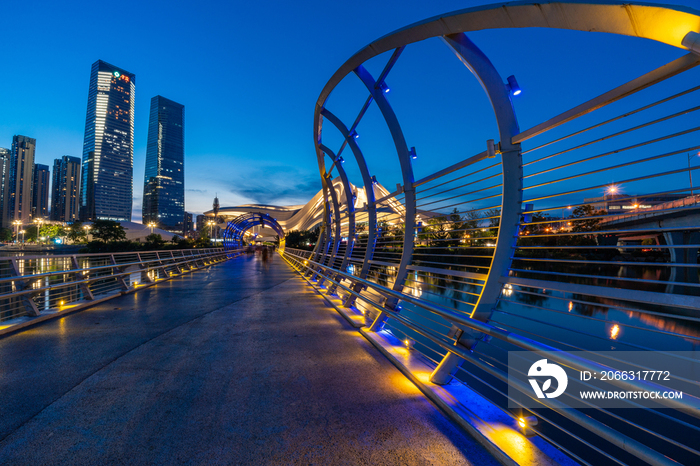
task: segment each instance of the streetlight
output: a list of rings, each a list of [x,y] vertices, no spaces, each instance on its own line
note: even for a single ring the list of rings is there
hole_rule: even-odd
[[[209,221],[208,220],[207,225],[210,226],[210,239],[212,236],[212,231],[213,225],[216,223],[213,221]]]
[[[39,219],[34,219],[34,222],[38,224],[37,227],[37,239],[41,245],[40,234],[40,230],[41,226],[44,221],[44,219],[38,218]]]
[[[613,195],[617,193],[619,189],[618,186],[614,185],[610,185],[606,190],[604,194],[604,199],[605,209],[608,210],[608,205],[606,201],[607,199],[607,195],[609,194]]]
[[[22,224],[22,221],[20,220],[16,220],[12,222],[16,229],[16,233],[17,241],[19,241],[18,236],[19,238],[19,229]]]
[[[86,240],[89,241],[89,232],[91,228],[91,226],[89,225],[84,225],[83,228],[84,229],[86,230]]]
[[[155,222],[149,222],[147,225],[150,229],[151,234],[153,234],[153,229],[157,226]]]

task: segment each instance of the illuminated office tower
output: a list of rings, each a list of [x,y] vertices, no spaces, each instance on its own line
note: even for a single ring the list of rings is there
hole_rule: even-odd
[[[11,155],[11,150],[4,148],[0,148],[0,227],[6,228],[11,226],[11,221],[9,215],[9,194],[10,176],[9,172]]]
[[[151,101],[145,171],[143,205],[143,224],[155,222],[160,228],[183,235],[185,234],[183,226],[185,212],[184,207],[184,106],[161,96],[154,96]]]
[[[81,161],[79,157],[64,156],[54,160],[52,184],[51,215],[52,220],[64,222],[73,222],[79,218],[78,202],[80,181],[80,173]]]
[[[108,219],[118,221],[131,221],[133,187],[133,144],[135,81],[135,75],[98,59],[92,66],[89,90],[82,162],[82,179],[80,185],[80,220]]]
[[[10,182],[9,191],[9,204],[8,209],[10,220],[13,221],[19,220],[24,224],[30,224],[32,221],[32,216],[33,186],[34,176],[36,140],[25,136],[15,135],[13,141],[9,167]]]
[[[34,170],[34,174],[32,204],[32,218],[34,219],[47,217],[49,213],[49,205],[50,173],[48,165],[39,164],[35,164]]]

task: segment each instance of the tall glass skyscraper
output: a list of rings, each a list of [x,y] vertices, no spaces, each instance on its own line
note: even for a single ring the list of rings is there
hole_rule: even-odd
[[[184,106],[161,96],[155,96],[151,100],[145,172],[143,206],[143,224],[155,222],[159,228],[183,234],[184,210]]]
[[[33,186],[35,161],[36,139],[20,135],[14,135],[13,140],[10,163],[9,210],[9,218],[14,221],[19,220],[24,224],[31,224],[32,220],[32,215]]]
[[[48,165],[39,164],[35,164],[34,169],[33,189],[32,200],[32,218],[35,219],[48,217],[49,213],[49,193],[50,173]]]
[[[109,219],[119,221],[131,221],[133,187],[133,142],[135,87],[135,75],[98,59],[92,66],[90,81],[82,162],[82,178],[80,186],[80,220]]]
[[[64,156],[60,159],[55,159],[53,169],[52,195],[51,204],[51,219],[64,222],[73,222],[78,219],[78,205],[81,159],[76,157]]]

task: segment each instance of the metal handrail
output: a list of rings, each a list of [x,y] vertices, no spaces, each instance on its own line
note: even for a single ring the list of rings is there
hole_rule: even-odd
[[[582,371],[600,372],[615,370],[607,366],[577,357],[559,349],[473,319],[459,315],[448,309],[433,303],[417,299],[408,294],[402,293],[313,261],[308,259],[308,263],[319,268],[330,271],[334,274],[361,284],[377,291],[386,296],[390,296],[412,304],[444,318],[451,322],[463,325],[488,335],[513,344],[525,350],[545,354],[561,364]],[[681,410],[692,416],[700,419],[700,399],[688,395],[680,401],[675,399],[665,399],[659,401],[668,407]],[[626,390],[657,391],[666,388],[653,383],[625,380],[610,380],[612,384]],[[294,256],[287,247],[283,253]],[[389,310],[395,318],[400,312]],[[384,306],[372,303],[380,307],[382,311],[388,311]],[[370,302],[367,298],[355,293],[358,297]],[[532,392],[528,387],[528,393],[531,397]],[[310,267],[306,263],[303,267]],[[449,349],[454,352],[457,350]]]
[[[87,284],[107,278],[115,278],[129,275],[139,272],[146,272],[159,269],[197,261],[203,258],[218,257],[230,254],[230,250],[202,256],[193,256],[187,260],[176,261],[170,262],[156,266],[141,268],[137,270],[127,271],[105,275],[79,280],[58,283],[39,288],[33,288],[7,293],[0,293],[0,299],[5,299],[60,288],[72,285]],[[92,267],[85,269],[77,269],[32,275],[25,275],[3,279],[5,281],[32,281],[53,276],[69,274],[84,274],[93,271],[108,268],[120,268],[154,262],[153,260],[144,260],[144,261],[125,264]]]
[[[69,308],[71,303],[78,301],[91,302],[97,296],[116,291],[127,292],[137,288],[138,282],[133,285],[127,282],[130,275],[141,273],[146,285],[216,262],[228,259],[244,250],[231,250],[227,251],[222,248],[208,248],[195,250],[179,250],[179,255],[167,250],[167,258],[162,255],[163,251],[139,251],[119,253],[108,253],[0,258],[0,263],[4,260],[9,262],[12,276],[0,278],[0,286],[12,286],[11,290],[0,294],[0,305],[4,307],[1,312],[10,316],[0,316],[0,322],[27,315],[37,317],[44,311]],[[71,261],[72,265],[71,269],[20,275],[16,263],[37,261]],[[137,256],[141,260],[118,263],[114,256]],[[93,260],[108,260],[112,263],[90,266],[89,262]],[[68,281],[50,283],[53,277],[67,277]],[[87,267],[75,268],[80,260],[88,262]],[[178,274],[166,271],[174,268]],[[43,302],[42,311],[37,305]],[[44,286],[39,285],[43,281],[47,281]],[[106,287],[105,280],[111,280]],[[47,293],[57,291],[53,296]],[[88,277],[74,279],[84,275]],[[152,256],[147,258],[141,258],[146,255]]]
[[[340,282],[336,282],[328,276],[323,276],[324,279],[333,283],[366,302],[382,312],[390,313],[392,317],[449,352],[469,361],[476,366],[511,386],[538,403],[573,421],[617,446],[633,454],[654,464],[661,464],[670,466],[679,464],[666,456],[594,419],[568,407],[564,403],[550,399],[544,400],[532,397],[532,388],[519,381],[511,379],[503,372],[482,362],[470,352],[447,342],[438,334],[428,329],[415,324],[411,321],[402,317],[400,313],[344,286]],[[508,332],[484,324],[484,326],[474,326],[473,329],[496,330],[491,335],[535,352],[544,351],[547,356],[551,356],[551,351],[561,351],[519,336],[513,339],[506,337],[513,335]],[[413,299],[401,293],[400,299],[404,300],[443,317],[447,318],[440,306],[428,305],[422,301]],[[378,291],[382,294],[390,294],[395,293],[388,288],[363,280],[364,284]],[[582,367],[591,367],[591,370],[610,370],[605,366],[593,363]],[[327,270],[332,270],[334,274],[347,275],[338,271],[311,261],[304,261]],[[551,358],[565,364],[565,359],[581,360],[570,355],[569,358]],[[455,322],[467,324],[464,319],[455,319]],[[287,254],[296,257],[285,250],[282,255]],[[310,268],[310,266],[303,263],[301,267]],[[685,411],[692,415],[693,411]],[[317,269],[316,274],[321,276]],[[505,412],[512,417],[511,413]],[[686,408],[691,410],[696,408]]]
[[[178,263],[189,262],[188,259],[203,257],[208,257],[205,255],[199,254],[197,255],[149,259],[145,259],[141,261],[112,264],[90,267],[89,270],[94,271],[105,269],[110,269],[133,266],[151,262],[160,262],[165,260],[174,261],[177,259],[185,259],[178,262],[171,262],[167,265],[177,264]],[[79,269],[70,269],[61,271],[43,272],[43,273],[0,278],[0,284],[17,281],[23,279],[32,280],[54,276],[74,273],[85,273],[88,269],[81,268]],[[23,255],[20,259],[24,261],[35,259],[45,260],[48,258],[57,258],[62,256],[42,256],[24,257]],[[88,256],[93,257],[99,256],[99,254],[93,254],[89,255],[70,255],[64,257],[84,257]],[[0,298],[6,295],[0,294]],[[132,255],[137,253],[127,253]],[[114,277],[119,274],[113,274]]]

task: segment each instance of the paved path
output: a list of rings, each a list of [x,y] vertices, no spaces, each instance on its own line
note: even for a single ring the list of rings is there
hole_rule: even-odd
[[[277,256],[266,262],[250,256],[234,259],[13,335],[0,340],[0,464],[25,465],[218,464],[287,465],[398,465],[497,464],[482,448],[448,421],[407,379],[329,307]]]

